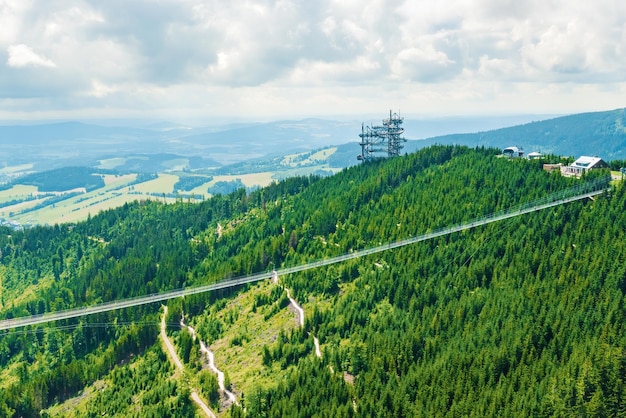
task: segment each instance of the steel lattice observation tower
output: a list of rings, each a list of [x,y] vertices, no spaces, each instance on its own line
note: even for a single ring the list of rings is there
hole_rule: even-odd
[[[389,157],[399,156],[404,143],[406,139],[402,137],[405,129],[401,126],[403,122],[403,117],[400,117],[398,113],[394,113],[390,110],[389,119],[384,119],[381,126],[366,126],[362,123],[362,131],[359,135],[360,138],[361,154],[357,156],[357,160],[366,161],[384,157],[384,153]]]

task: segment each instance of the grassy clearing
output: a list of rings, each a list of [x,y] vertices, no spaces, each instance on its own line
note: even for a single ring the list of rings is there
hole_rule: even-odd
[[[223,308],[214,313],[225,325],[224,335],[209,346],[215,352],[216,366],[226,373],[240,400],[241,393],[248,394],[257,386],[265,387],[272,386],[286,375],[287,370],[282,370],[278,362],[273,362],[271,368],[262,365],[262,350],[264,345],[271,345],[282,330],[287,332],[297,326],[296,315],[288,308],[284,308],[265,319],[265,315],[272,311],[273,305],[264,305],[253,310],[255,297],[262,294],[269,295],[273,287],[278,285],[265,281],[253,286],[229,300]],[[47,411],[50,416],[81,416],[85,414],[89,400],[99,391],[109,384],[106,378],[85,388],[81,394],[60,404],[50,407]],[[323,309],[330,308],[332,301],[318,296],[311,296],[302,305],[308,315],[315,305]],[[194,376],[194,371],[185,367],[185,379],[192,388],[200,389]],[[218,411],[217,416],[229,416],[229,409]],[[234,339],[244,336],[241,344],[232,344]],[[191,319],[191,325],[194,325],[195,319]],[[198,410],[196,416],[202,416]],[[142,361],[139,357],[136,362]],[[201,397],[203,391],[199,390]]]
[[[4,202],[18,201],[13,205],[0,208],[0,216],[20,223],[24,225],[31,224],[50,225],[75,222],[85,220],[89,215],[94,216],[100,211],[110,209],[137,200],[146,200],[151,199],[171,203],[177,199],[170,197],[163,198],[164,194],[168,195],[174,193],[174,186],[179,179],[178,175],[171,173],[166,174],[160,173],[156,179],[137,184],[130,184],[137,179],[137,174],[115,175],[110,174],[102,175],[106,186],[95,190],[80,194],[34,210],[35,206],[45,204],[46,200],[52,197],[32,198],[39,192],[36,186],[17,185],[8,190],[0,191],[0,205]],[[211,180],[201,185],[188,192],[180,192],[185,195],[194,195],[200,198],[209,198],[208,187],[220,181],[233,181],[239,179],[247,187],[264,187],[275,181],[276,172],[262,172],[253,174],[216,176]],[[316,167],[294,168],[283,176],[288,177],[294,175],[306,175],[314,171]],[[101,160],[112,165],[120,163],[119,159]],[[183,163],[181,159],[172,162],[176,164]]]
[[[612,179],[611,184],[615,185],[618,182],[623,180],[623,176],[621,172],[619,171],[611,171],[611,177]]]
[[[109,175],[105,177],[105,187],[86,193],[82,193],[78,195],[41,208],[34,211],[12,216],[11,218],[23,224],[31,223],[46,224],[54,224],[68,222],[74,222],[86,219],[89,214],[94,215],[100,210],[121,205],[127,201],[137,200],[137,196],[129,195],[125,195],[120,188],[136,179],[136,175],[117,176]],[[25,208],[19,208],[13,207],[3,208],[5,212],[22,210]],[[42,202],[42,200],[37,200],[32,203],[31,207]],[[119,199],[120,196],[129,196],[125,199]]]
[[[334,148],[330,148],[322,150],[321,150],[311,155],[309,158],[310,161],[322,161],[326,160],[326,159],[337,151],[337,147],[332,147]]]
[[[35,292],[42,292],[49,288],[54,283],[53,276],[45,276],[40,278],[37,284],[25,284],[21,283],[14,288],[9,290],[6,289],[2,286],[0,286],[0,291],[2,291],[2,298],[4,301],[4,305],[0,305],[0,309],[3,309],[11,304],[20,305],[24,304],[29,301],[36,300]],[[4,272],[0,269],[0,276]]]
[[[5,216],[24,224],[57,224],[83,221],[90,215],[95,215],[101,211],[120,206],[136,200],[163,199],[160,193],[170,193],[179,176],[163,174],[156,179],[143,183],[132,185],[131,183],[136,180],[136,173],[126,175],[104,175],[105,187],[72,197],[27,213],[19,214],[22,210],[31,208],[43,202],[43,198],[18,204],[0,209],[0,216]],[[170,203],[176,199],[166,197],[165,202]],[[8,215],[13,211],[13,216]],[[32,190],[26,189],[26,191],[32,192]]]
[[[115,157],[117,158],[112,158],[108,159],[100,160],[100,164],[97,168],[106,169],[114,169],[125,164],[127,160],[127,158],[121,157]]]
[[[281,165],[288,166],[294,166],[296,165],[295,160],[298,159],[307,154],[307,152],[302,152],[300,153],[290,154],[283,157],[283,160],[281,161]]]
[[[209,194],[207,190],[209,186],[209,185],[214,183],[214,180],[207,180],[207,181],[200,185],[188,191],[182,191],[180,192],[181,194],[190,195],[192,194],[199,197],[200,196],[204,196],[205,198],[210,195]]]
[[[272,309],[272,305],[266,305],[258,308],[253,313],[254,299],[255,295],[264,294],[269,296],[272,284],[267,281],[256,285],[249,290],[240,294],[229,302],[226,307],[217,313],[217,317],[221,319],[226,326],[223,336],[209,345],[215,354],[216,366],[229,376],[231,382],[237,394],[249,393],[254,386],[267,386],[272,385],[285,373],[276,362],[271,369],[262,365],[262,350],[264,345],[271,345],[277,338],[281,330],[288,331],[292,329],[297,325],[294,313],[286,308],[265,320],[264,315]],[[241,337],[241,345],[231,343]],[[227,317],[236,318],[230,325]]]
[[[95,215],[101,211],[111,208],[121,206],[125,203],[129,203],[138,200],[146,199],[139,196],[125,194],[121,194],[116,196],[108,196],[98,200],[93,199],[86,201],[84,206],[75,207],[66,212],[66,208],[74,206],[70,203],[55,207],[49,207],[42,209],[38,218],[48,224],[78,222],[84,220],[90,215]]]
[[[219,181],[232,181],[240,179],[243,184],[247,187],[261,186],[262,187],[271,184],[273,180],[274,172],[260,172],[262,173],[257,173],[237,175],[229,175],[215,176],[212,184]]]
[[[146,194],[155,193],[173,193],[174,188],[174,184],[178,181],[179,177],[173,174],[159,174],[158,178],[142,183],[138,184],[134,186],[134,191]]]
[[[283,159],[281,162],[281,165],[292,168],[309,166],[314,165],[320,165],[321,162],[325,162],[327,158],[336,152],[338,148],[334,147],[317,151],[312,153],[310,152],[303,152],[287,155]],[[322,163],[321,165],[327,166],[327,164]]]
[[[116,185],[127,184],[135,180],[136,180],[137,175],[135,174],[116,175],[110,174],[101,175],[104,181],[105,186]]]
[[[279,180],[291,177],[299,176],[303,176],[316,175],[321,170],[328,172],[336,173],[342,170],[341,169],[328,167],[327,165],[311,165],[313,166],[296,167],[278,172],[275,176],[275,180]]]
[[[11,166],[7,166],[0,168],[0,174],[11,174],[32,170],[34,164],[30,163],[31,164],[24,164]]]
[[[19,213],[25,210],[28,210],[44,202],[50,198],[39,198],[41,199],[36,199],[18,203],[13,205],[4,207],[0,209],[0,216],[13,219],[19,218],[15,214]],[[25,222],[20,221],[21,223]]]
[[[8,202],[9,201],[19,199],[23,199],[37,193],[39,189],[35,186],[25,185],[16,185],[9,189],[0,191],[0,203]]]
[[[0,388],[7,388],[14,384],[18,382],[18,370],[21,362],[16,361],[5,367],[0,371]]]
[[[11,300],[15,302],[16,305],[24,304],[25,301],[34,300],[36,299],[35,292],[41,292],[51,287],[54,282],[52,275],[48,275],[39,279],[38,284],[34,285],[30,285],[25,288],[20,290],[18,294],[12,295]]]
[[[208,188],[219,182],[231,182],[239,179],[245,186],[250,188],[255,187],[264,187],[270,184],[274,181],[274,172],[262,172],[258,173],[237,175],[222,175],[214,176],[213,179],[187,192],[183,192],[186,194],[192,194],[199,196],[209,197],[210,195]]]

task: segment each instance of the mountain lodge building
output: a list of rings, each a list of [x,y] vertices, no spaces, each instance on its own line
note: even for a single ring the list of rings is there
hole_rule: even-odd
[[[588,170],[600,168],[608,168],[608,164],[598,157],[582,156],[568,166],[561,167],[561,171],[562,175],[567,176],[572,176],[579,177]]]

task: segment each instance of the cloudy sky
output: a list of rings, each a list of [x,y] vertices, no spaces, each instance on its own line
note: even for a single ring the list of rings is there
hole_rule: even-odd
[[[626,107],[626,3],[622,0],[281,0],[0,0],[0,120],[15,119],[156,118],[182,121],[209,118],[263,119],[342,115],[383,114],[392,108],[408,115],[441,116],[537,113],[561,114]]]

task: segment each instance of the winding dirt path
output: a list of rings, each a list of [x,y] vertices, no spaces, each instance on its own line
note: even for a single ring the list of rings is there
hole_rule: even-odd
[[[167,336],[166,331],[166,326],[165,319],[167,315],[168,310],[167,306],[163,306],[164,310],[161,321],[160,334],[162,340],[165,345],[171,361],[173,362],[178,372],[183,373],[184,367],[177,354],[175,349],[173,345]]]
[[[199,340],[200,346],[200,351],[206,356],[210,370],[217,375],[218,385],[220,390],[227,398],[232,405],[233,403],[238,405],[237,399],[235,394],[228,390],[225,386],[225,376],[223,372],[216,367],[215,362],[215,357],[213,352],[206,345],[203,340]],[[180,322],[181,326],[187,328],[191,334],[194,341],[196,340],[197,336],[194,328],[184,323],[184,316]]]
[[[319,339],[315,336],[313,336],[314,340],[315,349],[315,353],[318,358],[322,358],[322,354],[320,346]]]
[[[291,304],[296,311],[298,322],[301,327],[304,327],[304,323],[305,319],[304,312],[303,308],[298,304],[296,300],[292,298],[289,289],[285,288],[288,298],[289,299]]]
[[[218,385],[220,389],[227,397],[230,403],[235,403],[233,404],[239,405],[235,394],[227,389],[226,390],[225,383],[225,378],[224,373],[215,366],[215,357],[213,352],[207,347],[203,341],[200,341],[201,348],[201,352],[206,355],[209,362],[209,367],[213,372],[217,374],[218,378]]]
[[[164,310],[162,317],[160,331],[160,337],[165,345],[171,361],[175,364],[178,373],[182,374],[184,371],[184,367],[173,345],[167,336],[166,331],[165,319],[168,311],[167,306],[163,306]],[[191,389],[191,397],[193,401],[208,417],[217,418],[215,414],[211,410],[199,396],[195,389]]]
[[[286,293],[291,305],[296,312],[298,322],[301,327],[304,327],[305,320],[305,316],[303,308],[299,305],[297,301],[292,297],[289,289],[285,288]],[[322,358],[322,354],[320,346],[319,339],[315,336],[313,336],[315,349],[315,354],[318,358]],[[277,272],[273,270],[271,280],[273,284],[278,284],[279,280]]]

